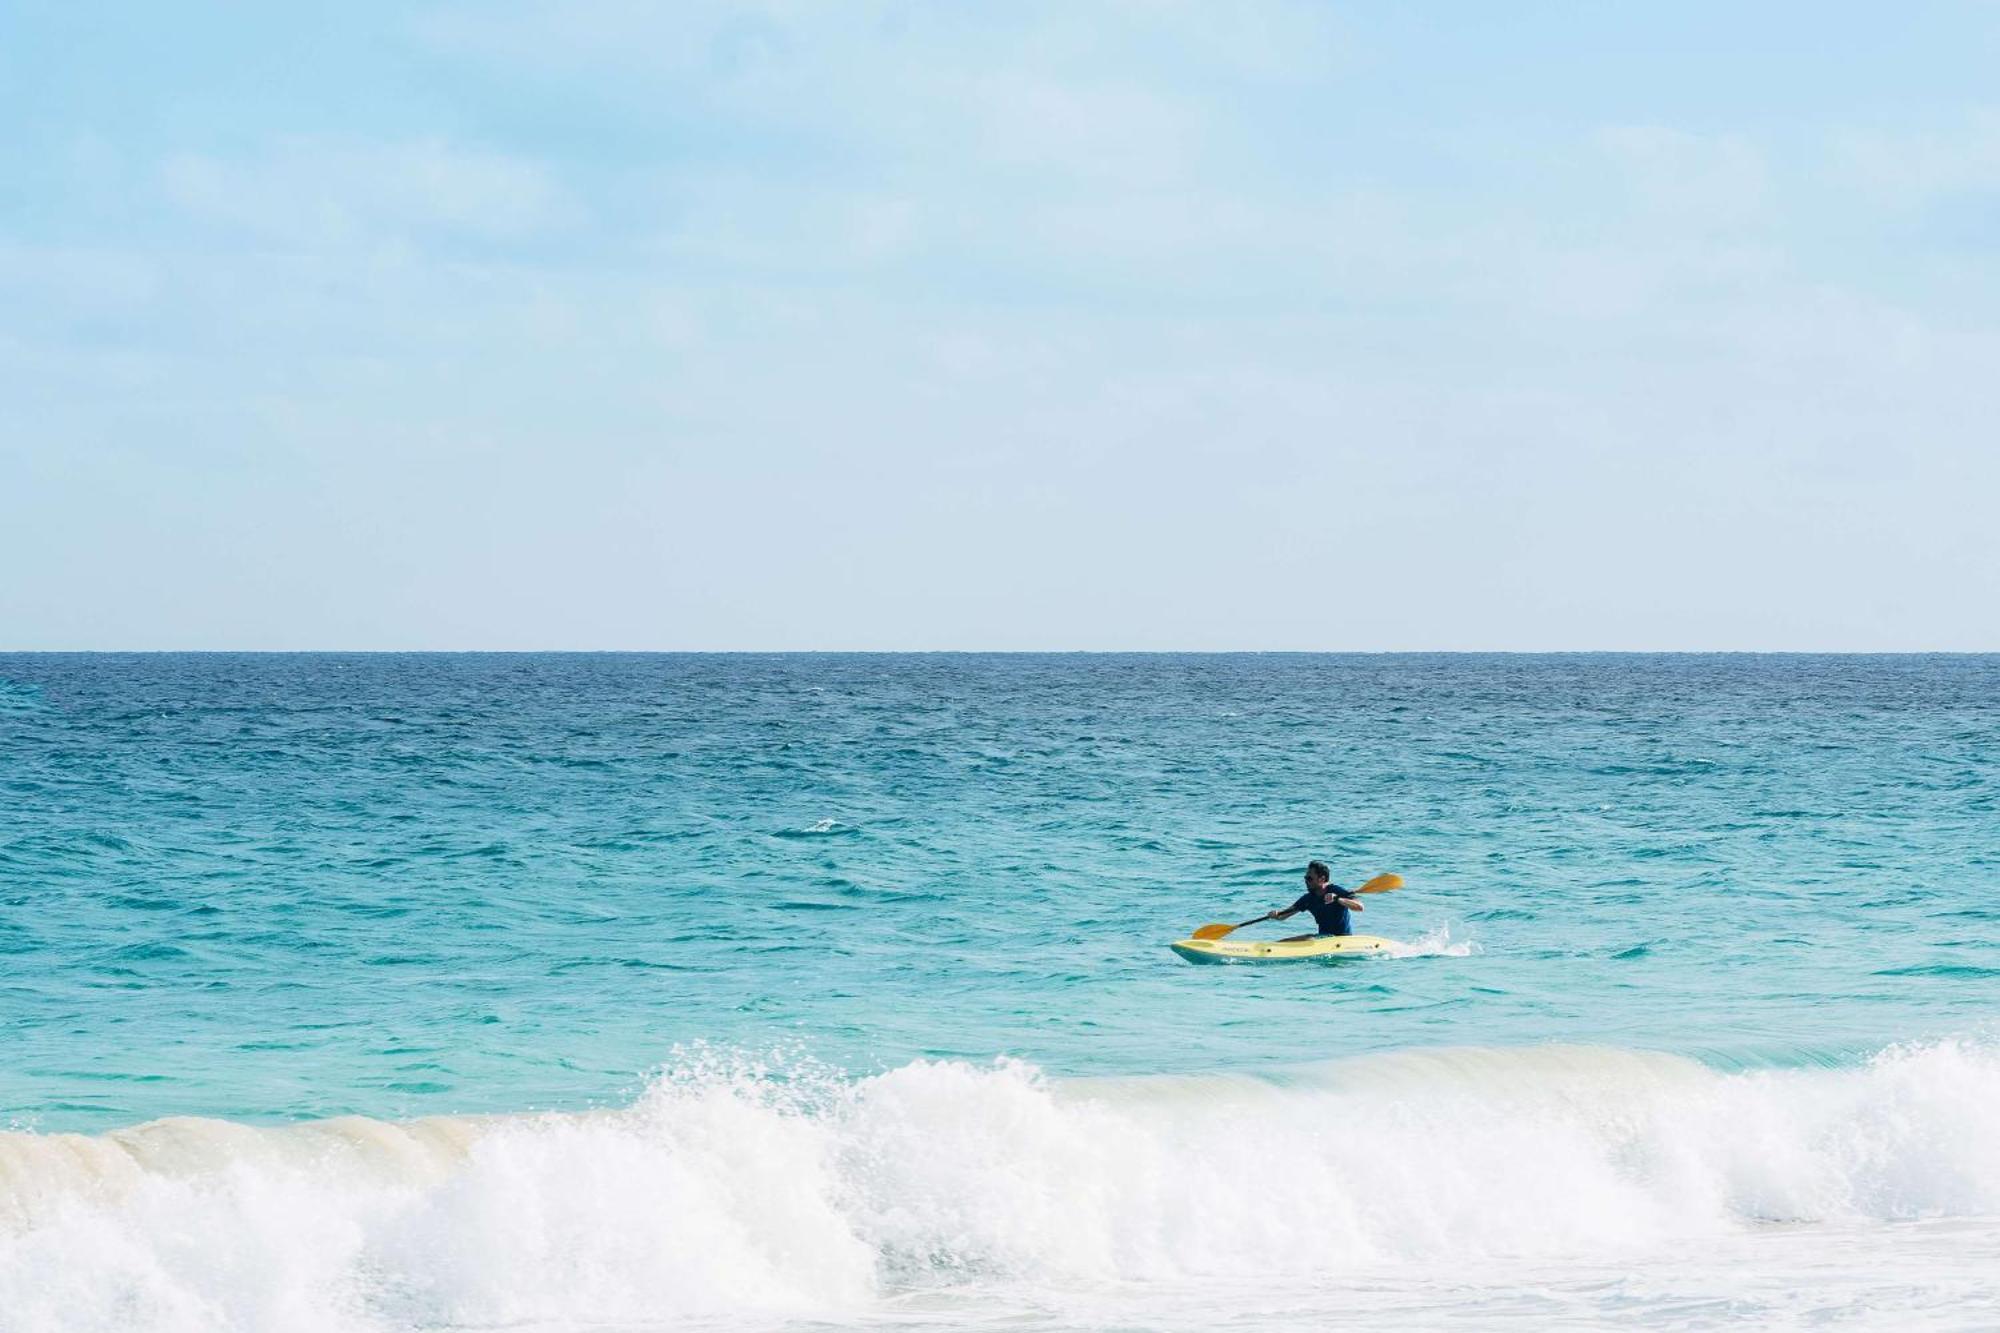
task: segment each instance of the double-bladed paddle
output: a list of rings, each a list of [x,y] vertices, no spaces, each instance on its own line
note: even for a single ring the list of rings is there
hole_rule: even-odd
[[[1225,923],[1212,923],[1201,926],[1192,933],[1192,938],[1199,940],[1209,940],[1218,939],[1238,929],[1268,919],[1269,913],[1235,925]],[[1385,873],[1371,879],[1353,891],[1353,893],[1373,893],[1390,891],[1401,887],[1404,881],[1396,873]]]

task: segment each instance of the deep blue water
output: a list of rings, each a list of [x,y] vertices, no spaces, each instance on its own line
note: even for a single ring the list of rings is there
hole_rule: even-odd
[[[18,1126],[97,1129],[179,1112],[253,1119],[572,1107],[625,1101],[679,1043],[794,1050],[854,1072],[890,1068],[918,1056],[1021,1056],[1058,1075],[1271,1068],[1409,1046],[1588,1042],[1689,1054],[1719,1067],[1849,1061],[1894,1042],[1991,1031],[2000,974],[2000,657],[1511,656],[221,655],[0,655],[0,1114]],[[1359,929],[1422,945],[1419,957],[1328,966],[1195,969],[1164,948],[1193,926],[1282,906],[1315,855],[1348,884],[1393,868],[1409,887],[1369,901]]]

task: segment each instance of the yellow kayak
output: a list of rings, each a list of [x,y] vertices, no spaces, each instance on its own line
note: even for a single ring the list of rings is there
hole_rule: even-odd
[[[1343,958],[1385,953],[1395,947],[1396,941],[1369,935],[1321,936],[1295,941],[1278,940],[1184,939],[1169,946],[1179,955],[1191,963],[1267,963]]]

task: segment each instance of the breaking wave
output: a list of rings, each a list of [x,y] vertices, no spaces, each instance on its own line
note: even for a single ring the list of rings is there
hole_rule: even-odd
[[[1262,1076],[1220,1075],[1057,1080],[1021,1063],[918,1062],[858,1080],[805,1062],[686,1051],[628,1109],[385,1122],[354,1117],[279,1127],[174,1118],[102,1135],[0,1133],[0,1326],[10,1330],[267,1329],[322,1333],[476,1326],[669,1325],[695,1317],[853,1317],[914,1292],[1189,1281],[1246,1271],[1315,1282],[1499,1258],[1613,1260],[1665,1241],[1697,1241],[1778,1223],[1846,1226],[2000,1213],[2000,1049],[1978,1041],[1890,1048],[1859,1067],[1724,1073],[1676,1056],[1587,1047],[1415,1050]]]

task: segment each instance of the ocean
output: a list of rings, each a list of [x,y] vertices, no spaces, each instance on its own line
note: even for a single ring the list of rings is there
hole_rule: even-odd
[[[0,654],[0,1330],[480,1330],[1569,1328],[1979,1328],[2000,1320],[2000,656]],[[1367,899],[1356,929],[1399,941],[1392,957],[1261,967],[1190,967],[1166,947],[1195,927],[1288,905],[1315,856],[1345,885],[1395,870],[1406,887]]]

